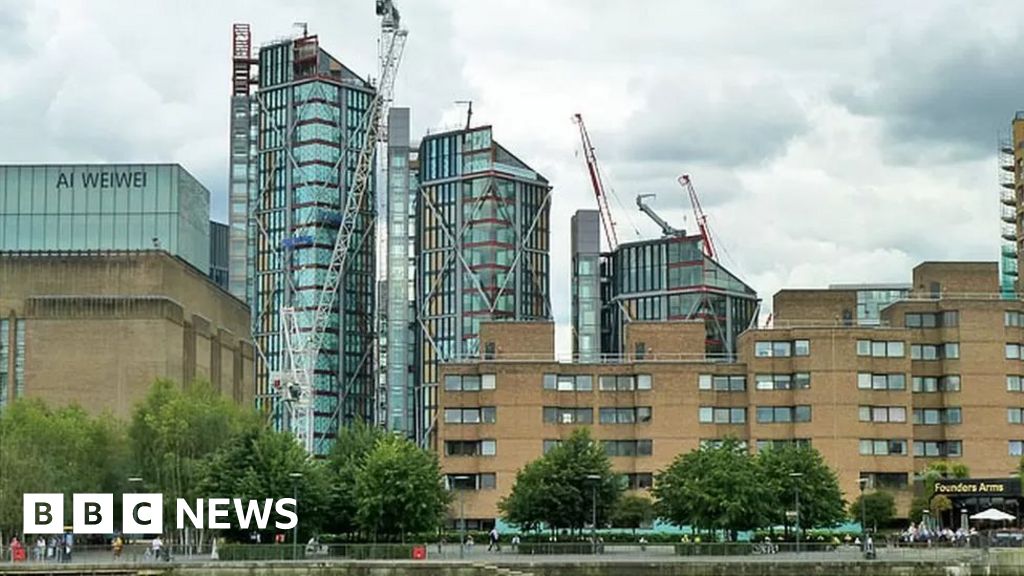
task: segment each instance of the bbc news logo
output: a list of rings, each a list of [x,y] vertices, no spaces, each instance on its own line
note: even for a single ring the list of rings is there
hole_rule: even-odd
[[[200,529],[229,529],[233,527],[229,520],[233,513],[239,529],[266,530],[273,515],[275,529],[286,530],[294,528],[298,522],[296,502],[294,498],[251,500],[221,498],[197,499],[193,502],[178,498],[175,503],[175,527],[180,530],[189,527]],[[137,535],[156,535],[164,532],[164,497],[158,493],[133,493],[122,495],[121,533]],[[75,534],[111,534],[115,532],[114,518],[115,514],[114,495],[101,493],[77,493],[72,495],[72,527]],[[23,501],[23,534],[62,534],[65,528],[64,495],[59,493],[25,493]]]

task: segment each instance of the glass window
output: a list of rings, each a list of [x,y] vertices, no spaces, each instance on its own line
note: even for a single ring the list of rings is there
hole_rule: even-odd
[[[557,376],[554,374],[543,374],[543,388],[546,390],[557,390]]]
[[[698,388],[701,390],[712,390],[712,375],[708,374],[699,374],[698,377]]]
[[[699,407],[699,423],[711,423],[713,420],[713,407]]]
[[[496,383],[496,374],[483,374],[481,377],[481,388],[484,390],[494,390]]]
[[[1021,375],[1009,375],[1006,377],[1007,387],[1008,391],[1020,392],[1022,390],[1021,385]]]
[[[857,356],[870,356],[872,348],[870,341],[866,340],[857,340]]]
[[[480,454],[484,456],[494,456],[496,453],[496,440],[480,440]]]
[[[482,473],[479,477],[481,489],[496,489],[496,473]]]
[[[457,391],[461,390],[461,380],[460,376],[456,375],[445,375],[445,391]]]
[[[462,386],[464,391],[480,391],[480,377],[475,375],[462,375]]]
[[[794,350],[795,356],[809,356],[810,352],[810,347],[809,340],[794,340]]]
[[[791,355],[791,343],[783,341],[778,341],[772,343],[772,355],[775,357],[787,357]]]
[[[768,357],[772,356],[772,342],[760,341],[755,343],[755,357]]]
[[[733,423],[745,423],[746,409],[744,408],[732,408],[730,411],[730,416]]]
[[[593,391],[592,377],[591,375],[576,375],[576,391]]]
[[[887,351],[887,357],[903,357],[905,354],[904,347],[904,343],[900,341],[892,341],[888,342]]]
[[[1018,440],[1009,440],[1009,455],[1018,457],[1024,455],[1024,441]]]
[[[959,358],[959,343],[946,343],[944,346],[944,358],[955,359]]]
[[[482,407],[480,411],[483,423],[496,423],[496,407]]]
[[[452,409],[445,409],[445,423],[462,423],[462,410],[457,408]]]
[[[636,386],[637,390],[651,390],[653,380],[652,375],[648,374],[637,374],[636,377]]]

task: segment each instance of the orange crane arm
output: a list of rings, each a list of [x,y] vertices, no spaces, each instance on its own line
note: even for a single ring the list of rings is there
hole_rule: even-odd
[[[683,174],[677,179],[680,185],[687,190],[701,236],[703,240],[703,252],[705,256],[713,259],[717,256],[710,231],[707,225],[707,217],[702,208],[699,199],[688,174]]]
[[[614,251],[618,245],[617,237],[600,174],[594,149],[582,118],[581,114],[577,113],[574,117],[574,122],[579,126],[584,153],[589,174],[594,192],[597,199],[600,212],[600,217],[610,251]]]

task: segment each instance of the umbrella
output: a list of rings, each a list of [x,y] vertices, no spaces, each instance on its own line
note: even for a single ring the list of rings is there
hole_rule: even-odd
[[[1007,521],[1014,520],[1015,516],[1012,515],[999,510],[995,508],[990,508],[982,512],[970,516],[971,520]]]

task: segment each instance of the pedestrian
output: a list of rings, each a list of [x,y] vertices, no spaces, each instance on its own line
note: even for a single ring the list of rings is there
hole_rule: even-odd
[[[69,532],[64,534],[63,543],[63,548],[64,554],[61,560],[65,563],[69,563],[72,561],[72,557],[74,538],[73,533]]]
[[[24,548],[19,539],[15,535],[11,540],[9,544],[11,558],[12,562],[20,562],[25,560],[25,553]]]
[[[644,536],[640,536],[639,543],[641,551],[646,551],[646,547],[648,542]]]
[[[163,544],[162,540],[158,534],[151,542],[151,549],[154,561],[159,561],[161,558],[161,552],[163,548]]]
[[[488,551],[492,551],[492,548],[500,552],[499,534],[495,525],[492,529],[489,534],[489,540]]]
[[[34,558],[37,562],[41,562],[44,560],[46,552],[46,541],[42,536],[38,536],[36,541],[35,548]]]
[[[124,543],[120,535],[116,535],[112,543],[113,556],[115,560],[119,560],[122,554],[123,548]]]
[[[518,551],[518,547],[520,543],[520,538],[518,534],[517,534],[513,536],[511,541],[513,553]]]
[[[472,552],[473,547],[474,545],[474,541],[472,536],[471,534],[466,536],[466,540],[465,543],[468,552]]]

